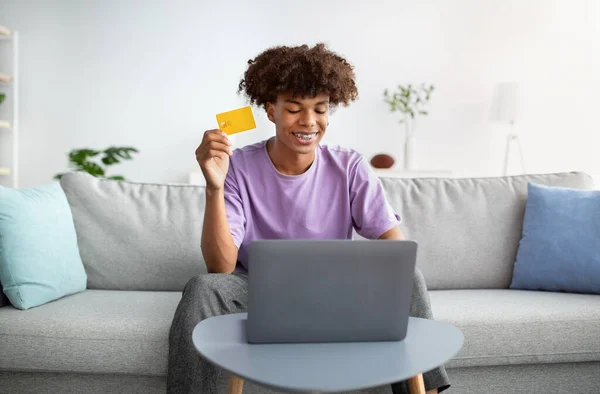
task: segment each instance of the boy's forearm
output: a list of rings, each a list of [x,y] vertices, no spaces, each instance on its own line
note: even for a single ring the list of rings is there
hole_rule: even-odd
[[[235,269],[238,251],[234,243],[227,220],[223,189],[215,190],[206,189],[206,203],[201,243],[202,251],[207,267],[209,273],[231,273]]]

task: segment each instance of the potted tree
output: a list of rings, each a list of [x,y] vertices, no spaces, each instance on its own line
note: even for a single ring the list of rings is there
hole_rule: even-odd
[[[425,116],[429,113],[426,109],[428,103],[435,88],[434,85],[427,85],[424,83],[416,87],[411,84],[405,85],[398,85],[396,91],[390,92],[387,88],[384,92],[384,100],[390,107],[391,113],[399,112],[401,116],[399,123],[404,125],[405,129],[404,158],[403,157],[404,169],[413,169],[414,165],[413,149],[415,137],[416,120],[418,116]]]

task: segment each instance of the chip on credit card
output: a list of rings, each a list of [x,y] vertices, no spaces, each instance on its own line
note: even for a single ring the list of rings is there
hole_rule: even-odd
[[[250,106],[246,106],[238,109],[218,114],[216,116],[219,129],[229,135],[234,134],[256,128],[256,125],[252,110]]]

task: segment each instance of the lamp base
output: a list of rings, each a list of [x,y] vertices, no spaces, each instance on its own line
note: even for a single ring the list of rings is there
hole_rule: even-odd
[[[507,135],[507,139],[506,143],[504,164],[503,175],[506,176],[508,175],[508,169],[510,153],[511,148],[513,144],[517,144],[520,160],[522,173],[526,173],[525,167],[523,151],[521,142],[517,134],[511,134],[513,133]]]

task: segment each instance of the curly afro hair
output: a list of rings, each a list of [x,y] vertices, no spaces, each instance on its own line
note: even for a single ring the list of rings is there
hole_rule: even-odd
[[[327,49],[324,43],[319,43],[310,49],[307,45],[292,47],[280,46],[267,49],[255,58],[248,61],[248,68],[239,84],[238,94],[243,91],[252,103],[266,108],[266,103],[270,102],[274,103],[279,95],[283,93],[290,93],[294,96],[305,97],[314,97],[318,94],[329,94],[330,107],[334,108],[340,104],[347,106],[356,99],[358,95],[353,68],[346,60],[335,53]]]

